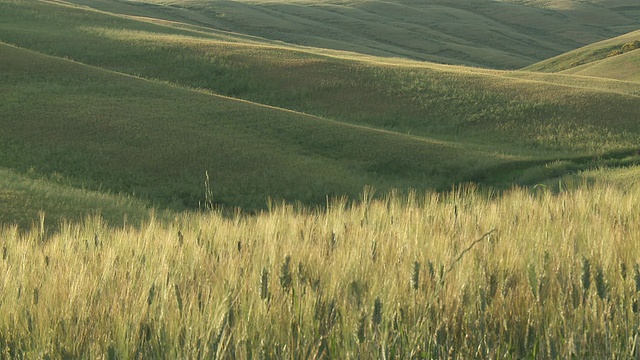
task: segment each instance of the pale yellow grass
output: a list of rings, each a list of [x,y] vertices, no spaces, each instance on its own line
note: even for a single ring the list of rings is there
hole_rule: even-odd
[[[589,355],[632,357],[640,323],[632,301],[637,301],[640,276],[633,267],[640,261],[640,194],[638,186],[627,189],[602,185],[582,186],[560,193],[515,189],[501,195],[466,188],[445,194],[429,193],[373,199],[369,190],[359,202],[330,201],[326,210],[299,209],[293,206],[273,205],[270,211],[253,216],[224,217],[218,213],[182,215],[169,224],[151,221],[138,228],[110,229],[95,217],[80,224],[65,224],[59,233],[47,235],[37,228],[23,235],[12,227],[0,231],[0,274],[0,343],[6,354],[33,357],[68,355],[83,357],[149,357],[188,358],[220,356],[228,358],[294,358],[333,357],[345,358],[390,356],[392,352],[404,359],[413,355],[456,358],[508,356],[565,357]],[[292,289],[284,290],[280,283],[285,256],[291,256]],[[591,263],[591,286],[586,290],[582,281],[584,258]],[[602,269],[605,294],[601,295],[596,288],[596,269]],[[266,272],[268,284],[265,300],[261,299],[261,278]],[[414,272],[416,262],[420,263],[417,284]]]

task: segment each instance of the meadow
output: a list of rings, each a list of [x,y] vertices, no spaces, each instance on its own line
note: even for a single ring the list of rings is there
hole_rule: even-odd
[[[507,1],[473,0],[461,2],[442,0],[428,2],[409,0],[375,1],[313,0],[262,1],[246,0],[239,1],[207,0],[150,0],[135,2],[84,0],[71,0],[70,2],[120,14],[141,16],[179,22],[206,28],[216,29],[315,48],[342,50],[383,57],[405,58],[441,63],[505,69],[517,69],[579,47],[635,30],[640,9],[634,0],[596,1]]]
[[[640,116],[640,82],[636,0],[546,1],[324,1],[0,0],[0,358],[331,359],[640,358]]]
[[[8,358],[293,358],[635,358],[640,357],[640,251],[637,245],[640,202],[637,183],[626,189],[604,184],[583,184],[562,192],[517,188],[498,194],[467,187],[443,193],[412,193],[406,196],[390,195],[376,200],[368,189],[357,202],[333,198],[323,210],[273,203],[268,211],[256,215],[227,217],[218,212],[184,214],[171,221],[146,220],[137,226],[109,227],[97,216],[78,223],[65,223],[58,233],[44,234],[37,226],[27,233],[6,225],[0,232],[2,250],[0,294],[0,348]]]
[[[149,21],[59,3],[18,1],[2,3],[0,39],[19,48],[3,45],[4,78],[3,125],[1,166],[47,178],[55,173],[70,185],[133,195],[156,205],[179,210],[197,208],[204,200],[203,181],[208,172],[218,205],[253,210],[265,209],[267,197],[314,205],[326,203],[326,195],[357,197],[366,184],[382,190],[415,188],[445,190],[455,183],[475,182],[504,189],[513,184],[534,185],[565,174],[601,166],[628,166],[637,163],[638,128],[640,85],[634,82],[526,72],[509,72],[434,64],[299,47],[165,21]],[[66,135],[73,131],[73,142]]]

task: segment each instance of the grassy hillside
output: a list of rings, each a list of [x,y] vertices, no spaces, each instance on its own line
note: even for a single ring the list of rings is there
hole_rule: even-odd
[[[583,76],[601,77],[626,81],[640,82],[640,50],[631,51],[594,62],[573,68],[565,71],[565,73]],[[640,36],[638,36],[638,45],[640,45]]]
[[[408,52],[404,29],[423,35],[422,15],[435,14],[439,31],[468,64],[477,62],[470,55],[502,64],[521,61],[532,49],[505,57],[494,44],[524,41],[542,52],[605,32],[629,31],[625,18],[640,12],[635,0],[566,0],[434,2],[242,2],[73,0],[69,1],[0,0],[0,274],[0,358],[178,359],[413,358],[640,358],[640,196],[640,84],[634,76],[616,80],[612,69],[630,63],[639,49],[575,68],[594,76],[524,71],[506,71],[437,64],[387,57]],[[482,44],[469,47],[453,33],[463,21]],[[292,41],[325,43],[324,50],[275,41],[288,35],[283,29],[297,33]],[[332,28],[322,25],[331,19],[347,38],[328,44]],[[379,51],[384,57],[339,50],[350,43],[364,53]],[[533,35],[530,30],[540,25],[542,13],[549,29]],[[561,40],[544,45],[547,31],[557,33]],[[317,38],[308,38],[307,26],[317,27]],[[590,22],[589,29],[574,21],[578,17]],[[515,26],[518,32],[494,33]]]
[[[259,36],[264,38],[313,47],[353,51],[378,56],[401,57],[445,63],[500,68],[519,68],[587,44],[637,29],[636,2],[632,0],[577,2],[550,1],[543,5],[530,2],[481,0],[463,1],[426,1],[402,0],[386,1],[302,0],[292,1],[150,0],[131,2],[100,0],[70,0],[75,3],[115,12],[176,20],[206,27]]]
[[[390,187],[446,188],[450,182],[484,172],[486,168],[514,162],[519,159],[459,145],[339,123],[315,117],[148,81],[114,73],[8,46],[2,45],[0,62],[5,70],[0,88],[3,92],[2,116],[2,165],[21,170],[31,169],[38,174],[58,173],[74,184],[125,192],[178,208],[196,208],[205,202],[205,174],[210,173],[210,185],[216,203],[249,208],[265,207],[268,196],[312,203],[324,203],[326,195],[337,194],[357,195],[368,183],[384,190]]]
[[[597,85],[520,78],[512,73],[367,57],[362,55],[278,46],[228,34],[198,31],[173,24],[152,24],[59,4],[27,2],[0,2],[0,40],[111,70],[106,71],[2,45],[3,57],[3,109],[5,126],[2,165],[22,171],[32,167],[40,174],[61,173],[73,183],[135,194],[166,206],[196,208],[205,201],[204,178],[208,171],[216,203],[249,208],[264,208],[267,196],[316,204],[325,202],[326,194],[358,194],[366,183],[381,188],[447,188],[455,182],[474,181],[505,187],[514,182],[532,184],[572,171],[613,163],[637,151],[640,110],[638,85],[598,81]],[[225,98],[161,82],[165,81],[312,114],[322,118]],[[111,71],[160,80],[151,82],[116,74]]]
[[[81,190],[68,185],[64,180],[61,174],[55,174],[48,179],[33,179],[10,170],[0,168],[0,223],[4,225],[14,224],[19,226],[23,230],[42,227],[50,231],[56,230],[63,221],[72,222],[80,222],[86,218],[100,216],[107,226],[122,226],[126,224],[136,225],[151,218],[149,205],[133,198],[120,195],[111,195],[104,191],[100,192],[95,191]]]
[[[610,64],[612,66],[604,65],[608,67],[614,68],[615,64],[608,62],[611,60],[620,61],[617,56],[607,58],[615,52],[622,50],[625,44],[632,43],[637,40],[640,41],[640,30],[636,30],[616,37],[591,44],[529,66],[524,70],[539,72],[549,72],[572,71],[571,69],[578,71],[584,66],[587,68],[595,63],[604,60],[604,64]],[[637,53],[630,53],[624,57],[632,59],[638,57]],[[625,77],[620,80],[626,80]]]
[[[404,61],[393,61],[355,56],[348,60],[343,53],[319,54],[313,51],[255,44],[193,32],[121,19],[86,11],[62,8],[56,5],[22,3],[5,7],[4,27],[0,31],[0,39],[31,49],[134,75],[163,80],[190,87],[206,89],[222,94],[356,124],[425,136],[436,136],[462,142],[485,143],[487,138],[495,140],[489,149],[523,151],[522,144],[535,151],[584,150],[608,151],[635,144],[639,108],[636,96],[627,96],[619,93],[638,94],[638,87],[620,83],[620,89],[597,88],[577,83],[568,86],[508,78],[512,74]],[[30,11],[38,11],[40,21],[25,28],[23,17]],[[619,139],[611,138],[630,132]]]

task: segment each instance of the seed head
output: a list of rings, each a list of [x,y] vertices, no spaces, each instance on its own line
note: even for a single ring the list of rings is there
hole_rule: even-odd
[[[155,296],[155,282],[150,288],[149,290],[148,297],[147,301],[149,306],[153,303]]]
[[[291,256],[287,254],[284,261],[281,266],[280,273],[280,282],[281,286],[286,293],[291,289],[292,281],[293,275],[292,277],[291,264]]]
[[[375,298],[372,320],[374,326],[378,326],[381,323],[382,319],[382,303],[379,297]]]
[[[605,281],[602,267],[599,264],[596,269],[595,280],[595,282],[597,293],[600,298],[601,299],[605,299],[607,296],[607,285]]]
[[[365,335],[366,319],[366,315],[362,314],[359,320],[358,325],[357,333],[358,341],[359,343],[363,343],[365,340]]]
[[[590,280],[591,282],[590,273],[590,262],[587,258],[583,257],[582,260],[582,269],[581,280],[584,292],[587,293],[590,287]]]
[[[263,268],[261,275],[260,282],[260,296],[262,300],[266,300],[268,297],[268,288],[269,274],[266,268]]]
[[[411,279],[411,285],[414,290],[418,290],[419,286],[420,269],[421,265],[419,261],[415,261],[413,265],[413,269]]]
[[[640,264],[636,263],[634,266],[635,278],[635,282],[636,292],[640,292]]]

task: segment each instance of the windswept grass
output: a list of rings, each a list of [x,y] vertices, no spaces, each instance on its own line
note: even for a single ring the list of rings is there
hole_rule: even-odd
[[[1,229],[0,294],[0,345],[6,357],[157,358],[383,358],[514,358],[631,358],[639,356],[640,238],[640,199],[637,185],[626,190],[596,184],[558,193],[515,189],[497,196],[467,188],[443,194],[427,193],[373,200],[368,192],[357,202],[332,200],[326,210],[297,210],[290,206],[273,205],[269,212],[250,217],[225,218],[218,213],[185,216],[166,224],[151,220],[140,227],[111,230],[97,217],[76,225],[65,224],[59,233],[43,236],[38,227],[22,236],[12,227]]]
[[[238,13],[208,13],[199,0],[178,3],[190,9],[106,0],[78,0],[74,2],[102,8],[102,12],[60,1],[0,0],[0,275],[0,358],[227,358],[231,359],[332,358],[640,358],[640,186],[638,180],[640,132],[640,83],[568,75],[502,71],[440,65],[289,45],[231,31],[242,20],[252,27],[254,18],[277,20],[271,29],[278,37],[282,25],[304,37],[300,21],[313,27],[325,14],[343,24],[356,19],[379,20],[380,27],[359,29],[372,39],[392,28],[398,40],[409,23],[395,24],[394,13],[422,17],[412,6],[434,9],[453,28],[470,19],[489,18],[488,32],[531,19],[528,15],[551,12],[530,7],[562,8],[563,22],[599,7],[598,26],[614,32],[628,27],[609,2],[527,1],[527,6],[493,2],[497,7],[519,11],[492,12],[484,0],[469,1],[454,8],[439,3],[377,2],[215,2],[219,11],[243,9]],[[532,39],[511,33],[486,37],[496,45],[506,40],[541,45]],[[176,209],[205,209],[209,211],[155,214],[145,204]],[[361,42],[388,55],[407,48],[408,43],[385,46]],[[548,48],[542,45],[516,54],[516,58]],[[565,39],[591,35],[561,33]],[[320,43],[329,36],[319,27]],[[125,195],[104,195],[87,189]],[[532,188],[510,188],[521,183]]]

